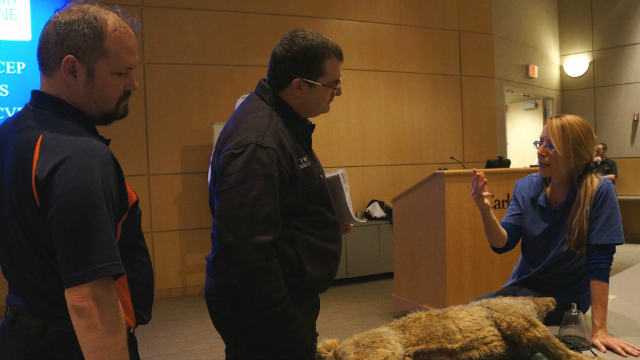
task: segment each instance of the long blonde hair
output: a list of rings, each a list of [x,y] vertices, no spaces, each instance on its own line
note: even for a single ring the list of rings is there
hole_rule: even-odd
[[[562,169],[565,175],[577,189],[575,200],[570,211],[567,235],[566,236],[567,248],[577,252],[585,252],[589,229],[589,221],[591,204],[600,183],[600,179],[592,164],[597,138],[590,124],[581,117],[574,115],[558,115],[549,118],[546,125],[552,142],[556,149]]]

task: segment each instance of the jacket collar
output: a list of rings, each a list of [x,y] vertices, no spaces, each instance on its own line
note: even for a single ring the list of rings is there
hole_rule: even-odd
[[[282,119],[287,128],[297,137],[300,137],[311,146],[311,136],[315,129],[315,125],[309,119],[299,116],[289,104],[270,88],[265,79],[261,79],[257,85],[255,90],[256,94],[272,108],[273,108]]]

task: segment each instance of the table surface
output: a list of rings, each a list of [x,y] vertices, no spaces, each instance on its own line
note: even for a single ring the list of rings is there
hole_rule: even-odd
[[[630,268],[611,277],[610,282],[609,294],[616,297],[609,300],[607,326],[608,332],[613,336],[626,341],[640,347],[640,263]],[[638,359],[634,357],[629,357],[625,358],[608,349],[606,353],[601,353],[595,348],[592,350],[600,357],[606,359]],[[586,315],[587,324],[591,327],[591,315],[589,310]],[[558,331],[558,326],[550,326],[549,329],[555,335]],[[588,350],[584,354],[592,355]]]
[[[640,196],[628,195],[619,195],[618,198],[619,201],[633,201],[640,200]]]

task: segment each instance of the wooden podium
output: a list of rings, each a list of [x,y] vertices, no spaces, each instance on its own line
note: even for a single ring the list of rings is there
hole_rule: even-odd
[[[466,303],[486,293],[500,289],[508,279],[520,253],[519,246],[507,253],[499,255],[492,252],[485,235],[480,214],[470,195],[472,170],[449,170],[435,172],[422,180],[393,199],[394,281],[393,304],[409,311],[440,308]],[[488,180],[488,188],[494,199],[493,212],[500,222],[504,216],[509,202],[512,198],[513,186],[517,180],[537,171],[537,167],[513,169],[482,169]]]

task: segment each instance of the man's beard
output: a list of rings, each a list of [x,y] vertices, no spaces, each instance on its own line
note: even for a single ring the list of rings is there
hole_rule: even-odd
[[[126,101],[131,97],[132,91],[126,91],[118,100],[113,110],[110,112],[100,115],[96,120],[96,125],[108,125],[118,120],[125,118],[128,114],[128,104],[122,104]]]

